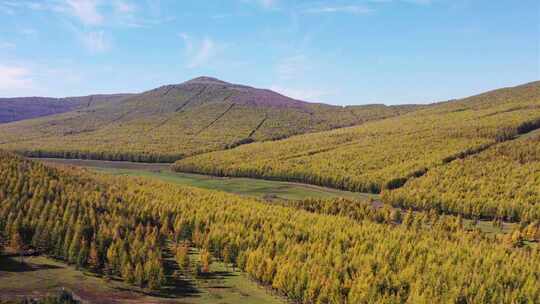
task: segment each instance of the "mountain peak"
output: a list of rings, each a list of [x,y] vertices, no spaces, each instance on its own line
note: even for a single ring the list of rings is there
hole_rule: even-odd
[[[185,84],[230,84],[226,82],[213,77],[201,76],[202,77],[198,77],[185,82]]]

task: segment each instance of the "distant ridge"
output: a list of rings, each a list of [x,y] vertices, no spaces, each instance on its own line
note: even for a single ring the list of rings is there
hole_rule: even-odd
[[[43,97],[27,97],[5,98],[0,98],[0,123],[4,123],[62,113],[86,107],[94,106],[98,104],[118,101],[131,95],[129,94],[111,94],[109,95],[103,94],[101,95],[93,95],[78,97],[55,98]]]

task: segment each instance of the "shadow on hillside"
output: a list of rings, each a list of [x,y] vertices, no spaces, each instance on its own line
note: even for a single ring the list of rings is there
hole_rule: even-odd
[[[7,272],[26,272],[44,270],[54,269],[58,269],[63,268],[57,265],[45,264],[34,264],[28,263],[24,258],[22,264],[20,261],[20,257],[17,255],[4,255],[0,257],[0,271]]]

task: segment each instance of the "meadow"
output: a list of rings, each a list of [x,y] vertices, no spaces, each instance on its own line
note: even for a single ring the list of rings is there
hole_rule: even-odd
[[[257,179],[221,177],[177,172],[171,171],[169,164],[160,164],[138,163],[91,160],[60,159],[34,159],[49,164],[73,165],[79,167],[89,168],[99,172],[122,176],[145,177],[181,185],[190,186],[206,189],[222,191],[271,201],[278,200],[298,200],[308,198],[335,198],[342,197],[354,199],[365,199],[370,198],[377,199],[380,197],[375,194],[352,192],[306,184]]]

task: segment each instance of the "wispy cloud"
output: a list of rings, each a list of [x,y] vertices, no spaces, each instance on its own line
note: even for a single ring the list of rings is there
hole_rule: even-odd
[[[297,54],[283,59],[277,63],[276,68],[276,72],[279,79],[284,80],[289,80],[294,79],[300,77],[308,71],[310,70],[308,60],[306,56],[302,54]]]
[[[37,33],[37,30],[36,30],[32,28],[24,28],[20,30],[20,34],[27,35],[33,35]]]
[[[18,66],[9,66],[0,64],[0,91],[8,90],[21,89],[27,89],[32,87],[33,83],[31,76],[31,71],[24,67]]]
[[[0,42],[0,49],[12,49],[16,47],[17,46],[13,43],[9,42]]]
[[[433,3],[433,0],[402,0],[400,1],[413,4],[422,5],[428,5]]]
[[[120,0],[118,0],[114,2],[114,8],[117,13],[122,14],[131,14],[135,12],[136,10],[136,6],[133,4],[126,1]]]
[[[325,14],[338,13],[361,14],[368,14],[373,12],[374,10],[366,6],[360,5],[346,5],[342,6],[322,6],[309,8],[304,10],[304,13],[313,14]]]
[[[258,0],[259,4],[265,8],[270,8],[274,6],[275,4],[276,6],[277,0]]]
[[[87,25],[99,25],[103,23],[104,19],[103,15],[98,11],[98,0],[65,0],[67,7],[67,12],[80,19],[81,22]]]
[[[191,36],[185,33],[181,33],[180,36],[184,42],[186,54],[188,58],[187,68],[196,68],[201,67],[208,64],[210,61],[216,57],[219,51],[220,47],[215,41],[208,37],[206,37],[199,41],[194,40]]]
[[[255,4],[265,9],[269,9],[274,8],[277,6],[278,2],[278,0],[241,0],[242,2],[250,4]]]
[[[99,31],[92,31],[88,32],[80,33],[80,39],[84,46],[90,51],[94,53],[101,53],[109,50],[110,46],[110,42],[107,38],[104,31],[103,30]]]
[[[193,44],[191,36],[185,33],[180,33],[179,36],[183,41],[185,46],[185,49],[187,54],[191,54],[193,50]]]

